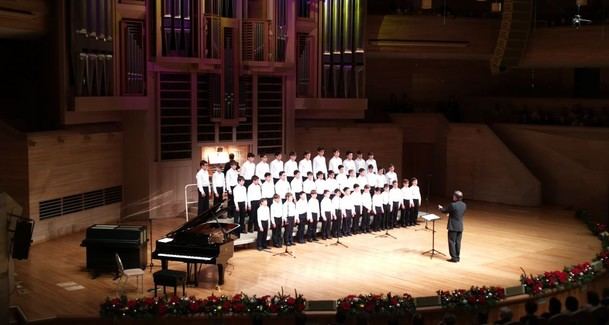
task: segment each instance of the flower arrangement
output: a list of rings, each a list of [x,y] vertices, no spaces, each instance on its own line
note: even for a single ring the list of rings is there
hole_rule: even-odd
[[[587,283],[593,280],[596,273],[589,262],[585,262],[579,264],[573,265],[569,267],[565,267],[564,272],[568,274],[568,282],[572,284],[582,284]]]
[[[409,294],[395,295],[389,293],[385,294],[350,295],[337,300],[337,313],[345,315],[357,315],[365,313],[370,314],[376,314],[399,315],[410,314],[415,312],[416,308],[413,297]]]
[[[605,268],[609,268],[609,249],[606,249],[597,254],[595,261],[601,261],[603,265]]]
[[[125,297],[115,298],[108,298],[100,305],[100,316],[110,318],[147,318],[169,316],[189,316],[196,315],[200,316],[221,317],[228,314],[246,314],[260,316],[275,314],[290,315],[300,314],[305,310],[306,300],[302,295],[295,292],[295,298],[282,292],[272,296],[248,296],[242,293],[230,297],[224,295],[218,296],[212,295],[204,299],[193,297],[154,297],[133,299],[129,300]]]
[[[526,276],[523,270],[523,274],[521,276],[521,283],[524,287],[527,294],[532,295],[537,295],[541,294],[546,290],[554,289],[558,289],[568,284],[569,282],[569,276],[568,272],[560,271],[545,272],[542,274],[534,276],[532,275]]]
[[[457,308],[468,309],[480,309],[495,305],[502,300],[505,299],[505,292],[503,288],[499,287],[488,287],[484,286],[482,287],[472,287],[468,290],[462,289],[450,291],[444,291],[440,290],[436,292],[440,298],[441,305],[445,308],[449,308],[453,309]]]

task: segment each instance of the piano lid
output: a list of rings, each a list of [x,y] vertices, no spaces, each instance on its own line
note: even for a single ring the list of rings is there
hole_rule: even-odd
[[[176,234],[182,232],[187,231],[193,228],[205,223],[209,221],[216,221],[218,216],[224,209],[221,203],[213,206],[209,209],[198,216],[188,221],[178,228],[168,233],[166,237],[171,237]]]

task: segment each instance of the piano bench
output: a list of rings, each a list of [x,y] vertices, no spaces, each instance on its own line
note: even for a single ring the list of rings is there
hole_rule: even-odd
[[[153,273],[154,286],[155,298],[157,295],[157,286],[163,286],[163,293],[166,294],[166,287],[169,286],[174,288],[174,295],[178,294],[177,293],[177,287],[181,285],[182,287],[182,295],[185,295],[185,286],[187,277],[186,272],[181,271],[169,270],[161,270]]]

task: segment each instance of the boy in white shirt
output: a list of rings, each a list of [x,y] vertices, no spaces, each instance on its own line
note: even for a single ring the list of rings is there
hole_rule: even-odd
[[[381,227],[382,230],[388,229],[389,222],[391,211],[392,213],[389,194],[390,187],[387,183],[383,188],[382,194],[383,204],[383,209],[384,213],[382,218]]]
[[[330,238],[330,234],[331,222],[333,218],[333,210],[332,203],[330,197],[330,191],[326,190],[324,193],[324,197],[321,202],[321,208],[320,215],[322,218],[322,227],[321,229],[322,239],[325,240]]]
[[[258,208],[256,212],[257,218],[257,226],[258,230],[257,239],[256,244],[257,242],[257,249],[260,251],[267,248],[267,242],[268,232],[270,220],[270,210],[267,204],[267,200],[260,200]]]
[[[299,193],[303,191],[303,183],[301,175],[299,170],[295,170],[294,172],[294,176],[290,183],[291,192],[294,193]]]
[[[353,214],[354,214],[354,206],[350,196],[351,190],[346,187],[342,189],[344,194],[340,202],[341,206],[341,210],[343,214],[343,221],[342,228],[343,236],[352,236],[351,230]]]
[[[365,169],[361,168],[358,172],[357,182],[360,186],[360,188],[364,188],[367,185],[369,185]],[[371,193],[373,193],[373,187],[371,187]]]
[[[322,172],[325,178],[327,175],[327,171],[328,173],[326,162],[325,155],[324,157],[325,151],[323,147],[319,147],[317,156],[313,159],[313,172],[316,176],[318,172]]]
[[[351,229],[353,234],[358,234],[360,231],[360,220],[362,209],[362,194],[358,184],[355,184],[351,195],[351,199],[355,208],[353,218],[352,229]]]
[[[280,172],[284,171],[284,164],[282,160],[282,154],[278,152],[276,153],[275,154],[275,159],[271,162],[270,166],[270,170],[274,183],[277,183],[280,177]]]
[[[247,189],[252,182],[252,178],[255,174],[256,165],[254,161],[255,161],[255,156],[252,152],[247,154],[247,159],[243,164],[241,167],[240,174],[244,177],[245,181],[245,186]]]
[[[208,165],[207,161],[203,160],[200,163],[200,170],[196,174],[196,180],[198,191],[198,215],[202,214],[209,209],[210,189],[210,185],[208,169]]]
[[[373,195],[372,200],[372,204],[373,214],[374,218],[372,228],[373,231],[377,231],[381,230],[382,219],[384,214],[383,199],[380,188],[376,188]]]
[[[268,200],[267,201],[267,206],[271,207],[272,203],[273,197],[275,194],[275,188],[272,180],[271,175],[268,171],[264,177],[265,180],[263,184],[262,182],[261,189],[262,199]]]
[[[394,181],[389,192],[389,195],[391,207],[391,216],[389,224],[389,228],[393,228],[397,226],[398,212],[403,209],[403,197],[402,192],[398,185],[398,181]]]
[[[420,190],[418,186],[418,182],[417,178],[413,177],[412,177],[410,181],[410,190],[412,201],[412,205],[410,213],[411,221],[412,226],[413,225],[417,225],[416,224],[418,218],[418,214],[421,203],[421,195]]]
[[[409,186],[409,181],[406,177],[403,180],[403,185],[401,189],[403,200],[403,207],[404,207],[401,220],[401,226],[404,227],[412,226],[411,222],[410,209],[413,204],[411,198],[411,192]]]
[[[318,172],[317,174],[317,178],[315,181],[315,191],[321,193],[323,193],[326,189],[326,182],[324,179],[324,175],[322,172]]]
[[[347,187],[351,188],[353,189],[355,184],[359,184],[357,181],[357,176],[355,170],[349,170],[347,180]],[[360,189],[362,189],[362,187],[360,184]],[[365,184],[364,185],[365,187]]]
[[[369,152],[367,156],[368,156],[368,159],[366,161],[366,165],[368,166],[372,165],[373,166],[373,170],[376,174],[378,171],[377,164],[375,159],[374,158],[374,154],[373,152]]]
[[[337,182],[337,188],[341,189],[345,187],[349,187],[351,188],[348,183],[348,179],[346,174],[345,172],[345,168],[343,165],[339,165],[338,169],[339,169],[338,173],[335,176],[335,178]],[[334,190],[333,188],[332,191]]]
[[[357,151],[356,156],[357,156],[354,162],[355,162],[355,169],[356,173],[359,173],[359,169],[364,169],[365,172],[367,170],[367,166],[366,162],[363,158],[363,155],[361,151]]]
[[[234,187],[238,185],[238,181],[239,173],[237,169],[237,165],[236,162],[231,162],[230,167],[225,176],[226,184],[226,190],[228,193],[228,200],[229,198],[228,206],[228,210],[229,216],[234,218],[235,216],[234,200],[233,191]]]
[[[292,193],[286,193],[286,200],[283,205],[283,209],[284,219],[286,224],[284,234],[284,243],[286,246],[290,246],[294,245],[293,240],[293,233],[295,221],[296,213],[297,215],[297,210]]]
[[[362,204],[361,233],[366,233],[370,232],[370,216],[373,212],[372,211],[373,207],[372,206],[372,198],[370,194],[370,186],[366,185],[362,194],[361,200]]]
[[[223,197],[225,190],[225,176],[220,165],[217,165],[214,173],[212,176],[212,187],[214,194],[214,200],[213,204],[216,205],[221,203],[223,199]]]
[[[301,173],[302,178],[303,176],[303,181],[307,176],[309,172],[313,172],[313,167],[311,159],[311,153],[307,151],[305,151],[303,155],[303,159],[299,161],[298,167],[298,169]]]
[[[255,171],[255,175],[259,177],[259,179],[265,179],[265,175],[266,173],[270,173],[270,167],[267,161],[268,161],[266,154],[260,154],[260,160],[256,166]]]
[[[290,189],[290,185],[287,181],[286,176],[284,171],[280,171],[282,172],[279,172],[279,179],[275,184],[275,193],[278,194],[282,202],[283,203],[284,203],[286,198],[286,194],[291,191]]]
[[[378,188],[377,183],[377,176],[373,166],[369,164],[368,168],[368,172],[366,173],[367,185],[368,185],[372,188],[370,189],[374,189]],[[380,187],[381,189],[383,188],[381,187]]]
[[[356,170],[356,165],[354,160],[353,159],[353,152],[349,151],[346,152],[346,157],[343,161],[342,164],[344,167],[346,172],[348,172],[350,170]]]
[[[298,226],[297,233],[297,239],[298,243],[303,244],[305,243],[305,228],[308,222],[308,207],[307,196],[305,192],[300,192],[299,200],[296,203],[296,209],[298,216],[297,222]]]
[[[307,179],[303,182],[303,192],[306,193],[307,199],[308,200],[310,199],[312,190],[315,190],[316,184],[315,185],[314,174],[311,172],[310,171],[307,175]]]
[[[385,172],[386,171],[382,168],[378,170],[378,173],[376,179],[376,187],[384,188],[386,186],[384,185],[390,184],[386,182]]]
[[[395,166],[392,164],[390,164],[386,173],[385,176],[387,180],[387,184],[393,184],[393,182],[398,180],[397,175],[395,171]]]
[[[295,176],[295,171],[298,170],[298,164],[296,161],[297,156],[295,152],[290,152],[288,161],[285,162],[284,167],[284,171],[286,172],[287,180],[290,184],[291,183]]]
[[[318,241],[317,237],[316,239],[317,229],[318,217],[320,213],[320,204],[317,199],[316,191],[311,191],[311,197],[308,202],[308,210],[309,218],[308,216],[309,222],[307,231],[308,233],[308,238],[307,238],[309,242],[314,241]]]
[[[342,165],[342,160],[340,157],[340,150],[338,149],[334,149],[333,153],[333,157],[329,160],[328,167],[328,171],[334,171],[335,173],[339,173],[338,166]]]
[[[244,185],[245,181],[242,176],[238,176],[238,185],[233,188],[233,199],[236,213],[234,216],[234,223],[238,223],[240,226],[237,230],[237,234],[240,235],[241,233],[246,231],[245,226],[246,213],[248,204],[247,194],[247,190]]]
[[[273,231],[272,232],[272,242],[274,247],[278,248],[282,247],[282,229],[284,225],[283,210],[283,206],[279,197],[276,193],[273,197],[273,202],[270,209],[270,215],[272,226]]]
[[[332,226],[332,236],[337,237],[342,236],[342,228],[341,230],[342,222],[342,214],[340,202],[341,202],[341,192],[338,188],[334,193],[332,200],[332,205],[334,212],[334,216]]]
[[[325,182],[324,192],[322,193],[325,193],[325,190],[332,192],[339,188],[339,183],[335,178],[335,174],[333,171],[329,171],[328,174],[328,178]]]
[[[257,214],[258,207],[260,206],[260,202],[262,198],[261,188],[258,177],[254,175],[252,178],[252,183],[247,188],[248,210],[250,211],[249,215],[248,226],[248,231],[253,232],[254,230],[258,231],[260,229],[253,229],[256,227],[258,227]]]

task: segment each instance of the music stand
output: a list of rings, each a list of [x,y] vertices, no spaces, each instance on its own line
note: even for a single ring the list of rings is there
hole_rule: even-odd
[[[421,217],[427,221],[425,222],[430,221],[432,222],[432,249],[424,252],[423,251],[422,255],[430,254],[430,258],[433,258],[434,255],[441,255],[446,256],[445,254],[435,249],[435,232],[436,234],[435,227],[435,221],[440,219],[440,217],[434,214],[428,214]]]
[[[334,243],[325,246],[340,246],[338,245],[345,247],[345,248],[349,248],[348,246],[341,242],[340,241],[340,236],[341,238],[340,231],[341,233],[340,227],[342,226],[338,225],[337,241]]]
[[[426,213],[420,216],[424,219],[425,219],[425,225],[424,227],[419,229],[415,229],[415,232],[420,231],[431,231],[433,230],[428,227],[428,220],[424,217],[430,214],[428,213],[430,212],[426,212]],[[417,218],[418,220],[418,215]]]

